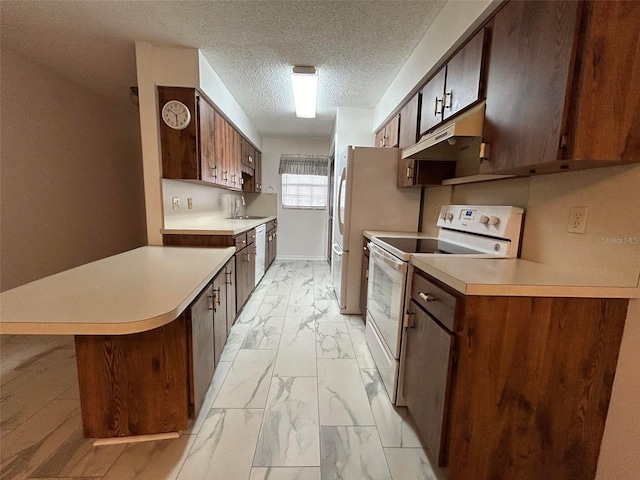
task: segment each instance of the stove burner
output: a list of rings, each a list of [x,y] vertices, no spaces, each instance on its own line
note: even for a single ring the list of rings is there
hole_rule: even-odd
[[[442,241],[434,238],[388,237],[378,237],[379,240],[403,252],[408,253],[446,254],[477,254],[481,252]]]

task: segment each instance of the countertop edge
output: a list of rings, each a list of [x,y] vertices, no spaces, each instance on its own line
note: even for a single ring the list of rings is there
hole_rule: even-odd
[[[278,216],[268,216],[263,219],[249,220],[250,219],[244,220],[240,219],[236,221],[246,221],[248,225],[233,229],[226,228],[212,229],[199,229],[161,228],[160,233],[164,235],[237,235],[248,231],[260,225],[266,224],[271,221],[276,220]]]
[[[534,284],[520,285],[501,283],[469,283],[459,279],[442,270],[422,261],[418,258],[412,256],[411,263],[414,267],[438,280],[464,295],[477,296],[515,296],[581,298],[640,298],[640,287],[577,285],[538,285]],[[510,261],[518,259],[503,259],[500,261]]]
[[[227,250],[223,258],[207,276],[176,307],[169,311],[157,316],[131,322],[111,324],[107,323],[84,323],[80,322],[74,323],[10,322],[0,322],[0,334],[24,335],[28,334],[51,335],[121,335],[140,333],[164,326],[177,319],[200,293],[205,287],[220,271],[235,254],[235,247],[223,247],[216,250]],[[174,247],[161,247],[165,249]]]

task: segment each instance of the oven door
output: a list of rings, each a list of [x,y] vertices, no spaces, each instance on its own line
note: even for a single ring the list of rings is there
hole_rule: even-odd
[[[370,315],[370,319],[374,322],[384,342],[395,359],[399,359],[401,322],[403,316],[407,269],[407,263],[399,259],[373,243],[370,243],[370,257],[367,302],[367,309]]]

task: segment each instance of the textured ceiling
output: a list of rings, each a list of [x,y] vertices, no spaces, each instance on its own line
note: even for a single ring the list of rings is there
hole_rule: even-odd
[[[128,102],[129,85],[136,85],[134,42],[139,40],[159,44],[199,48],[263,136],[329,136],[337,106],[373,108],[424,34],[446,0],[400,1],[161,1],[63,1],[1,0],[0,5],[1,35],[2,47],[8,46],[97,93],[123,104]],[[319,76],[318,115],[316,119],[297,119],[294,114],[289,72],[292,65],[311,65],[317,67]]]

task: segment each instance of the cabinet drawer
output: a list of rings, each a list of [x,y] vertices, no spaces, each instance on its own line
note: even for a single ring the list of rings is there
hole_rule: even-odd
[[[421,306],[440,322],[453,332],[456,300],[456,297],[450,294],[421,275],[414,272],[412,283],[412,298]]]
[[[266,231],[268,232],[276,227],[276,220],[271,220],[273,221],[269,221],[266,226]]]
[[[247,245],[253,244],[255,242],[256,236],[256,232],[255,228],[251,230],[250,230],[246,233],[247,237]]]
[[[245,247],[247,246],[247,233],[241,233],[243,234],[236,235],[234,238],[235,243],[236,251],[240,251],[241,250]]]

